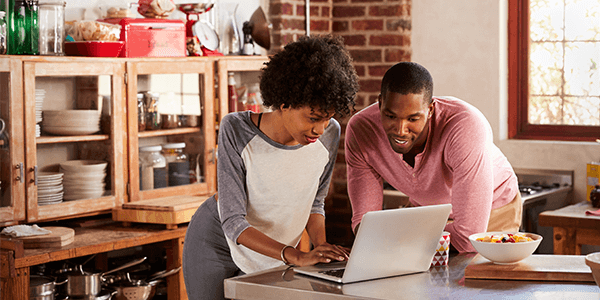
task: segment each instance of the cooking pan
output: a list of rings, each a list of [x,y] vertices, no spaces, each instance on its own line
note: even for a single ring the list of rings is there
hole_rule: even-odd
[[[129,273],[127,273],[127,280],[119,282],[110,287],[117,290],[115,297],[116,300],[144,300],[151,299],[156,292],[156,286],[160,283],[162,278],[172,275],[180,271],[181,267],[158,272],[150,276],[147,281],[139,279],[138,280],[132,279]]]
[[[84,271],[80,264],[79,270],[70,272],[66,274],[68,281],[67,280],[66,293],[70,296],[78,297],[92,295],[97,296],[101,291],[101,286],[105,275],[136,265],[144,261],[147,257],[144,257],[130,262],[112,270],[101,273]]]
[[[30,275],[30,299],[41,300],[53,300],[55,293],[55,288],[57,285],[61,285],[67,282],[67,279],[57,283],[55,278],[47,276],[37,275]]]

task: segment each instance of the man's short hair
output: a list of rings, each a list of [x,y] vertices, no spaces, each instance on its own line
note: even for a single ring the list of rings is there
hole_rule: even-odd
[[[385,74],[382,80],[381,90],[382,100],[385,100],[385,96],[388,91],[404,95],[411,94],[423,94],[426,104],[430,104],[432,100],[433,90],[433,80],[427,69],[418,63],[410,62],[400,62],[388,69]]]

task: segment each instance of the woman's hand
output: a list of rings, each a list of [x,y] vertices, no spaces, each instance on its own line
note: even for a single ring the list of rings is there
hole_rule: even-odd
[[[343,261],[347,260],[351,249],[337,245],[332,245],[328,243],[323,243],[309,252],[304,252],[291,248],[286,249],[284,254],[289,263],[298,266],[304,266],[313,265],[319,263],[328,263],[334,261]]]

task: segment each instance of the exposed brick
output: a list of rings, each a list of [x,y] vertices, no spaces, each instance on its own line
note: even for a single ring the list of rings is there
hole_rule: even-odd
[[[310,22],[310,26],[311,30],[322,31],[330,32],[330,23],[328,20],[324,21],[312,20]]]
[[[339,32],[348,31],[349,29],[349,22],[347,21],[333,21],[332,28],[334,33],[335,32]]]
[[[386,1],[380,0],[351,0],[351,3],[382,3]]]
[[[382,55],[381,50],[357,50],[351,49],[349,51],[351,55],[355,62],[381,62],[382,60]]]
[[[395,19],[393,20],[387,20],[386,23],[386,30],[389,31],[398,31],[399,29],[406,30],[410,30],[412,29],[412,25],[410,20],[402,19]]]
[[[290,3],[275,3],[271,4],[269,9],[269,13],[271,16],[282,15],[293,15],[294,13],[294,5]]]
[[[337,4],[342,3],[347,3],[350,1],[348,0],[332,0],[332,2]]]
[[[386,16],[390,17],[395,16],[402,16],[402,10],[400,6],[398,5],[390,5],[388,6],[370,6],[369,9],[369,16]]]
[[[380,92],[381,91],[377,92],[377,94],[371,95],[368,97],[368,101],[364,104],[368,105],[372,104],[378,101],[378,96]]]
[[[366,8],[362,6],[334,6],[332,12],[333,17],[360,17],[365,16],[366,12]]]
[[[409,50],[397,49],[386,49],[384,54],[385,58],[385,62],[391,62],[395,63],[403,61],[410,61],[411,59],[411,53]]]
[[[319,2],[322,3],[327,3],[330,1],[328,0],[311,0],[310,2],[312,3],[310,4]]]
[[[357,73],[358,76],[364,76],[366,72],[365,70],[365,66],[359,66],[355,65],[355,69]]]
[[[352,21],[352,29],[357,30],[383,30],[383,20],[355,20],[357,21]]]
[[[305,5],[297,5],[296,8],[296,16],[305,16]],[[311,9],[311,15],[313,14],[312,11],[312,6]]]
[[[345,44],[348,46],[362,46],[366,45],[366,37],[363,35],[345,35],[341,37],[345,38],[344,39]]]
[[[374,46],[402,46],[411,42],[408,36],[402,35],[395,35],[389,34],[387,35],[374,35],[370,36],[369,43],[369,45]]]
[[[280,29],[290,29],[301,30],[305,30],[305,20],[303,19],[283,19],[282,21],[281,19]]]
[[[327,6],[323,6],[321,9],[321,16],[324,17],[331,17],[331,8]]]
[[[371,65],[368,67],[368,71],[370,76],[376,76],[383,77],[385,73],[393,64],[388,64],[386,65]]]
[[[366,79],[362,80],[360,80],[360,88],[361,92],[371,92],[376,93],[380,92],[380,88],[381,82],[380,80]]]

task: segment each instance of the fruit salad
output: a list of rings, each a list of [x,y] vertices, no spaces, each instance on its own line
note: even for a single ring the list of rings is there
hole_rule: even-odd
[[[519,233],[511,234],[513,233],[506,233],[508,234],[492,235],[487,235],[484,237],[475,239],[478,240],[476,241],[495,243],[511,243],[528,242],[533,241],[533,239],[529,237],[525,236],[525,234]]]

